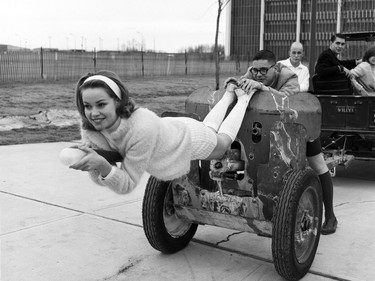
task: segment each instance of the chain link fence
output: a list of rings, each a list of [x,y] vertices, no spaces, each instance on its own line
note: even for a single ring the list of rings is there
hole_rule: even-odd
[[[139,51],[131,52],[109,51],[90,52],[78,51],[59,51],[40,48],[39,50],[34,51],[28,50],[4,51],[0,53],[0,82],[18,82],[65,80],[76,80],[89,72],[95,73],[96,71],[105,69],[116,72],[119,76],[127,78],[130,77],[171,76],[192,75],[215,75],[215,63],[213,55],[208,53],[199,54],[193,53],[165,53],[143,52]],[[249,61],[227,60],[222,59],[220,62],[220,74],[231,76],[244,73],[249,65]]]

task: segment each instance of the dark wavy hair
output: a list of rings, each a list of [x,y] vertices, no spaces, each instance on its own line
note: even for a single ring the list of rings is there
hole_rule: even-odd
[[[366,52],[365,52],[362,60],[368,62],[369,62],[369,58],[373,56],[375,56],[375,45],[374,45],[370,47],[369,48]]]
[[[82,98],[82,91],[89,88],[103,88],[110,97],[118,101],[116,109],[116,113],[122,118],[129,118],[135,109],[135,103],[131,97],[129,96],[129,92],[121,80],[118,75],[113,72],[105,70],[101,70],[94,74],[90,73],[80,78],[76,86],[76,96],[75,96],[77,108],[82,119],[82,128],[95,131],[96,130],[93,125],[89,122],[85,114],[85,109]],[[101,75],[106,77],[110,79],[115,82],[118,86],[120,90],[121,94],[121,101],[108,85],[104,82],[100,80],[91,80],[85,83],[83,82],[92,75]]]
[[[337,39],[335,38],[340,38],[346,40],[346,38],[343,34],[337,33],[335,34],[333,34],[330,39],[330,40],[332,43]]]
[[[268,50],[260,50],[254,55],[252,59],[253,61],[258,60],[266,60],[270,62],[275,64],[276,62],[276,57],[274,53]]]

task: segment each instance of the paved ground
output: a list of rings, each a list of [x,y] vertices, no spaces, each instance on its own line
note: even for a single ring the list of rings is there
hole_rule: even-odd
[[[36,280],[40,281],[63,280],[76,281],[91,280],[239,280],[283,280],[276,272],[272,262],[271,239],[257,236],[249,233],[239,233],[229,230],[207,226],[200,226],[194,239],[185,250],[173,255],[164,255],[156,251],[148,244],[142,229],[141,210],[142,197],[147,176],[145,176],[137,189],[130,195],[120,196],[102,187],[97,186],[90,181],[85,173],[69,170],[59,162],[58,155],[61,149],[72,143],[49,143],[7,146],[0,146],[1,261],[1,280],[6,281]],[[318,280],[375,280],[375,238],[375,162],[356,162],[346,170],[340,169],[334,179],[335,191],[335,208],[339,221],[339,226],[336,234],[328,236],[321,236],[319,247],[311,270],[302,280],[307,281]]]

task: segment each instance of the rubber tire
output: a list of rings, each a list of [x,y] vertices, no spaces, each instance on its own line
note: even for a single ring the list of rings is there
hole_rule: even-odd
[[[172,207],[173,205],[173,198],[171,195],[171,191],[170,182],[161,181],[152,176],[151,175],[146,186],[143,202],[142,211],[143,226],[145,234],[151,246],[162,253],[171,254],[179,251],[185,248],[191,240],[195,234],[197,229],[197,224],[186,221],[182,223],[188,223],[187,228],[188,228],[183,234],[178,237],[174,237],[168,232],[166,227],[163,213],[166,200],[169,200]],[[179,220],[176,215],[175,219]]]
[[[276,270],[280,275],[288,280],[300,280],[309,270],[315,257],[316,252],[319,242],[322,219],[322,192],[319,178],[311,168],[307,168],[303,170],[289,171],[284,177],[283,186],[273,218],[272,243],[272,252],[274,263]],[[306,256],[303,256],[303,260],[301,263],[298,259],[295,246],[295,241],[297,212],[300,200],[305,191],[312,193],[315,208],[314,211],[318,221],[314,220],[314,224],[316,231],[314,238],[308,240],[307,245],[308,250]]]

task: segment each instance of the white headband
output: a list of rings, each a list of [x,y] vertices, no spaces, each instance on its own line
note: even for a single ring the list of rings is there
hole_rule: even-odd
[[[121,91],[117,84],[114,81],[107,77],[102,75],[95,75],[88,77],[83,83],[83,84],[89,81],[94,80],[100,80],[106,83],[121,101]]]

